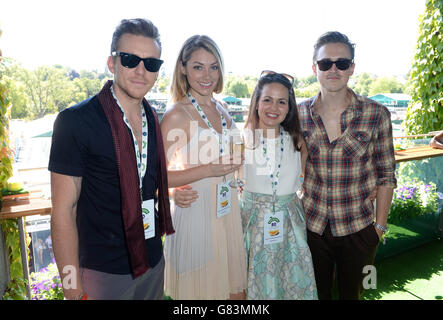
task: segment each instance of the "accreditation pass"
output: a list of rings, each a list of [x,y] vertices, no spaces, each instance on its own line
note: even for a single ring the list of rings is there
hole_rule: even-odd
[[[142,210],[143,224],[145,239],[149,239],[155,237],[155,218],[154,203],[154,199],[150,199],[150,200],[143,201],[142,206]]]

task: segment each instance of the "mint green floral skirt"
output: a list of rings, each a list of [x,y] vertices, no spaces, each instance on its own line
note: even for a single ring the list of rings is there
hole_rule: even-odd
[[[311,254],[307,243],[306,226],[303,208],[297,195],[276,196],[275,212],[282,211],[284,216],[283,231],[283,242],[264,245],[264,213],[273,210],[272,196],[268,195],[243,191],[241,202],[241,211],[245,245],[247,253],[247,267],[248,277],[247,300],[254,300],[274,299],[281,300],[311,300],[318,299]]]

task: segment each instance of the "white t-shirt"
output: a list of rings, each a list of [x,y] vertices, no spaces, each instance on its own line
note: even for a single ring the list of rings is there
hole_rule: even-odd
[[[244,191],[266,194],[273,194],[270,173],[266,163],[262,148],[258,147],[253,150],[245,150],[245,163],[243,169],[243,175],[245,183]],[[292,139],[289,134],[285,132],[284,134],[283,155],[277,189],[277,195],[284,195],[296,193],[301,187],[300,174],[301,176],[301,155],[299,151],[295,151],[293,146]],[[270,159],[274,174],[277,172],[277,167],[280,162],[281,150],[279,137],[276,139],[264,139],[266,145],[269,151],[274,150],[273,154],[270,152]]]

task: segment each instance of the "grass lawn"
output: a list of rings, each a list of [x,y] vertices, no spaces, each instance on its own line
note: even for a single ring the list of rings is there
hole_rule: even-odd
[[[403,253],[390,257],[375,263],[377,274],[377,288],[366,290],[362,298],[365,300],[443,300],[443,239],[439,239],[420,246]]]

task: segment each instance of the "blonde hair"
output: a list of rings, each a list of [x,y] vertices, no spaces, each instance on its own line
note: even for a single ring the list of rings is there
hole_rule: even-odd
[[[185,96],[186,96],[190,87],[186,75],[183,74],[181,70],[181,66],[185,67],[192,54],[199,49],[204,49],[210,53],[213,54],[217,61],[219,68],[219,78],[217,86],[214,91],[216,93],[221,93],[223,89],[223,82],[224,66],[222,56],[220,50],[215,42],[209,37],[205,35],[194,35],[185,41],[179,53],[176,63],[171,86],[171,94],[173,103],[180,101]]]

